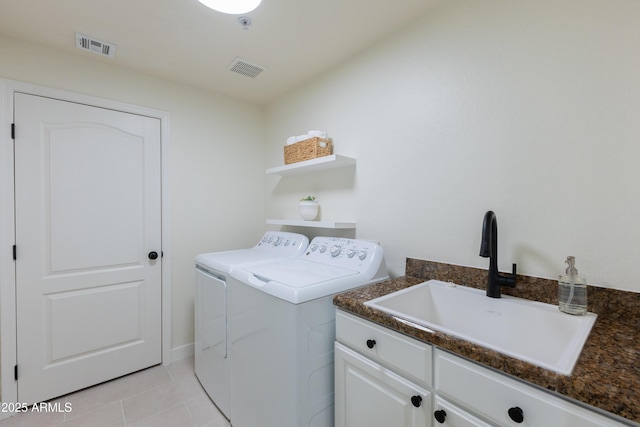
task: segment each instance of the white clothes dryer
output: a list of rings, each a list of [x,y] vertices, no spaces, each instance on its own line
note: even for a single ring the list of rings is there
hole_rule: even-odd
[[[388,279],[382,248],[377,243],[341,238],[315,237],[304,255],[297,258],[241,267],[232,271],[230,282],[229,335],[233,356],[231,363],[231,422],[234,427],[334,427],[334,371],[335,309],[332,297],[337,293]]]
[[[195,321],[195,373],[206,392],[223,414],[228,418],[230,413],[230,355],[228,341],[228,325],[227,310],[229,299],[228,279],[233,270],[243,265],[297,257],[303,254],[309,242],[305,235],[283,232],[267,232],[257,244],[251,248],[202,254],[195,258],[196,270]]]

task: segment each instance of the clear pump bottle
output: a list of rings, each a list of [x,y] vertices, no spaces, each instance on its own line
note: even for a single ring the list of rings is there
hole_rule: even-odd
[[[559,276],[559,309],[566,313],[574,315],[584,315],[587,311],[587,296],[586,279],[582,276],[578,276],[578,271],[575,267],[575,257],[569,255],[565,261],[568,265],[566,270],[566,274]]]

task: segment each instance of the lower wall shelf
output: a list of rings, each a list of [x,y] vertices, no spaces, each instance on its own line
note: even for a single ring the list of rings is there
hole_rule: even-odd
[[[271,219],[267,219],[265,223],[272,225],[281,225],[303,227],[325,228],[338,229],[356,229],[356,222],[319,221],[290,220]]]

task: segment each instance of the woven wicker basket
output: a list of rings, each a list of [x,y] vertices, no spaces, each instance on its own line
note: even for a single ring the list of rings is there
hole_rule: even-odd
[[[332,154],[332,144],[331,140],[317,137],[313,137],[294,144],[284,146],[284,158],[285,164],[290,164],[325,156]]]

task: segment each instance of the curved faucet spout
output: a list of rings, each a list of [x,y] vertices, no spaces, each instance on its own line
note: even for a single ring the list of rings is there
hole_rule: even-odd
[[[481,246],[479,255],[483,257],[490,257],[491,260],[495,259],[497,254],[497,222],[495,213],[492,211],[487,211],[483,219],[482,236]]]
[[[498,244],[497,231],[497,220],[494,211],[487,211],[483,220],[482,235],[480,252],[480,256],[490,259],[488,276],[487,291],[487,296],[497,298],[501,298],[500,287],[503,286],[515,287],[516,277],[516,264],[513,265],[511,274],[503,274],[498,271],[497,249]]]

